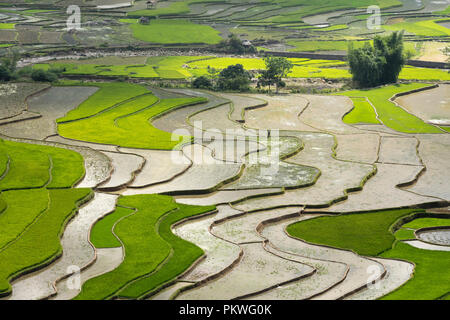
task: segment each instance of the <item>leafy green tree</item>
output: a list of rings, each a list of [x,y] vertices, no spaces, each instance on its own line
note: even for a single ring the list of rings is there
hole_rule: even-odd
[[[35,69],[37,70],[33,70],[31,74],[31,78],[35,81],[46,82],[53,82],[57,80],[58,78],[56,74],[51,72],[39,69]]]
[[[242,64],[238,64],[234,65],[231,65],[221,71],[218,78],[217,85],[217,89],[221,90],[244,91],[248,91],[250,87],[251,77],[250,73],[245,70]]]
[[[51,68],[47,70],[37,69],[32,70],[31,74],[31,78],[35,81],[46,82],[54,82],[58,79],[61,74],[66,69],[62,68]]]
[[[272,70],[267,69],[260,72],[257,84],[258,89],[259,88],[268,86],[270,92],[272,84],[273,85],[275,85],[275,76],[272,72]]]
[[[12,80],[12,76],[8,69],[3,65],[0,65],[0,81],[8,81]]]
[[[16,73],[18,77],[19,78],[23,78],[27,77],[29,78],[33,70],[32,66],[25,66],[25,67],[18,69]]]
[[[213,67],[209,66],[208,66],[207,70],[209,78],[211,81],[212,87],[215,87],[217,83],[217,80],[221,71],[220,69],[217,69]]]
[[[353,81],[357,83],[363,87],[372,87],[377,85],[381,82],[382,74],[382,66],[384,62],[381,58],[377,56],[374,49],[370,44],[366,43],[364,47],[359,49],[354,50],[350,47],[348,59],[350,67],[350,71],[353,76]]]
[[[377,55],[385,59],[385,63],[383,64],[382,77],[382,84],[390,83],[394,83],[398,81],[398,77],[403,67],[406,62],[406,57],[403,51],[404,50],[403,43],[403,32],[395,32],[390,35],[385,37],[376,36],[374,40],[374,47]]]
[[[19,62],[20,56],[20,55],[18,51],[16,50],[11,50],[6,56],[1,59],[1,64],[4,66],[13,73],[16,71],[18,60]]]
[[[220,70],[210,66],[208,66],[207,69],[207,71],[210,77],[213,78],[217,78],[217,77],[220,72]]]
[[[228,42],[228,46],[231,50],[232,52],[239,53],[244,53],[245,49],[242,43],[242,42],[236,35],[232,34],[229,37]]]
[[[213,84],[211,80],[207,77],[205,76],[201,76],[197,78],[192,82],[192,86],[193,88],[202,89],[211,89],[213,88]]]
[[[17,64],[20,58],[20,56],[19,52],[15,50],[12,50],[8,52],[8,53],[5,57],[1,58],[0,63],[0,81],[9,81],[17,78]]]
[[[251,45],[252,46],[245,46],[241,40],[234,34],[230,34],[227,40],[223,40],[219,45],[219,49],[220,48],[224,51],[237,54],[241,54],[256,53],[257,51],[255,47]]]
[[[447,60],[447,64],[449,67],[450,69],[450,46],[447,46],[447,47],[443,49],[443,53],[448,57]]]
[[[350,44],[348,57],[350,69],[354,81],[363,87],[370,87],[385,84],[398,82],[398,77],[403,67],[406,62],[407,58],[404,52],[403,41],[403,32],[395,32],[390,35],[384,37],[378,36],[374,39],[373,45],[367,44],[361,48],[355,49]]]
[[[283,80],[291,71],[294,65],[287,58],[281,57],[275,57],[269,56],[264,59],[266,66],[266,70],[261,71],[258,82],[258,87],[265,86],[269,86],[269,91],[271,85],[276,85],[276,92],[278,93],[280,88],[285,87],[285,83]]]

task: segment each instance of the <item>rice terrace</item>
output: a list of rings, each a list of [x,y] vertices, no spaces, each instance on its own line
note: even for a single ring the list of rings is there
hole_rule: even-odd
[[[285,300],[450,300],[450,0],[252,0],[1,0],[0,9],[0,303],[9,304],[5,300]]]

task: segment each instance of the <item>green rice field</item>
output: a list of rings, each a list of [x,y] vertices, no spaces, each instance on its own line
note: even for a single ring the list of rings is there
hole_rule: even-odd
[[[107,300],[111,311],[122,300],[147,300],[150,318],[160,313],[169,318],[216,318],[222,309],[225,318],[234,318],[224,306],[239,306],[241,300],[255,300],[245,306],[251,314],[254,306],[270,305],[273,319],[282,318],[280,310],[296,315],[315,300],[450,300],[450,8],[448,1],[422,0],[265,0],[261,1],[205,0],[124,1],[120,0],[0,0],[0,297],[3,314],[17,306],[11,301],[56,300]],[[214,301],[219,307],[210,309],[207,301]],[[415,308],[402,308],[404,317]]]

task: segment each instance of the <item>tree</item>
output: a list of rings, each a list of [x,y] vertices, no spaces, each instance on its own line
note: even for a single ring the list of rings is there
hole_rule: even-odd
[[[192,86],[193,88],[202,89],[212,89],[213,87],[213,85],[210,79],[205,76],[201,76],[197,78],[192,82]]]
[[[265,86],[269,86],[269,91],[271,85],[276,85],[276,91],[278,94],[279,88],[286,86],[283,80],[291,72],[293,65],[287,58],[281,57],[273,57],[269,56],[264,59],[266,66],[266,70],[260,71],[260,76],[258,82],[258,87]]]
[[[31,72],[31,77],[34,81],[47,82],[53,82],[57,80],[58,78],[58,76],[54,73],[40,69],[36,69]]]
[[[443,53],[447,56],[447,64],[450,68],[450,46],[447,46],[447,47],[443,49]]]
[[[351,73],[354,81],[363,87],[370,87],[385,84],[398,82],[398,77],[407,59],[403,50],[403,32],[395,32],[390,35],[384,37],[378,36],[374,38],[373,46],[367,43],[362,48],[354,49],[352,45],[349,46],[349,50],[348,59]]]
[[[53,82],[57,80],[61,73],[65,71],[65,67],[51,67],[47,70],[38,69],[34,69],[30,66],[28,66],[18,69],[17,64],[20,58],[19,52],[15,50],[9,52],[6,56],[0,59],[0,81],[9,81],[14,80],[20,78],[30,78],[36,81]]]
[[[231,65],[221,71],[218,78],[217,85],[217,89],[222,90],[244,91],[248,91],[251,79],[251,75],[244,68],[240,63],[235,65]]]
[[[61,73],[65,71],[65,68],[49,68],[48,70],[36,69],[32,70],[31,74],[31,78],[35,81],[46,82],[53,82],[57,80],[61,74]]]
[[[266,69],[266,70],[261,71],[258,79],[257,86],[259,88],[268,86],[270,92],[272,84],[273,85],[275,85],[274,76],[272,73],[272,70],[270,70]]]
[[[245,49],[242,43],[242,42],[236,35],[232,34],[229,37],[228,41],[228,45],[231,51],[235,53],[244,53]]]
[[[218,76],[220,72],[220,70],[210,66],[208,66],[207,69],[207,71],[209,75],[212,79],[216,79]]]
[[[381,58],[377,56],[374,49],[370,44],[366,43],[364,47],[356,50],[350,49],[348,58],[350,67],[350,71],[353,76],[353,80],[361,86],[364,87],[372,87],[377,85],[381,82],[382,74],[382,66],[384,62]]]
[[[14,79],[17,78],[17,63],[20,59],[20,55],[18,51],[14,50],[10,51],[9,51],[7,55],[0,60],[0,81],[9,81]]]
[[[231,34],[230,36],[229,34],[228,40],[223,40],[219,45],[219,47],[223,49],[224,51],[237,54],[255,53],[257,52],[256,48],[252,45],[248,46],[244,45],[242,41],[235,34]]]
[[[0,65],[0,81],[8,81],[12,80],[12,76],[8,69],[3,65]]]
[[[217,69],[213,67],[209,66],[208,66],[207,70],[208,74],[209,77],[213,88],[214,87],[217,85],[217,80],[221,71],[220,69]]]
[[[404,53],[403,40],[403,32],[395,32],[390,35],[385,37],[376,36],[374,40],[374,47],[377,55],[382,57],[386,61],[383,65],[381,82],[382,84],[391,83],[395,83],[398,81],[398,77],[403,67],[406,62],[406,58]]]

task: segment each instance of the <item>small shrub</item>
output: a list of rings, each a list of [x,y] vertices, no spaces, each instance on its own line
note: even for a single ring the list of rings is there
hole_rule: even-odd
[[[33,70],[31,66],[27,66],[27,67],[22,68],[17,71],[17,76],[21,78],[24,77],[30,77]]]
[[[117,81],[120,82],[126,82],[129,78],[128,76],[120,75],[119,77],[118,75]]]
[[[31,74],[31,78],[35,81],[44,82],[53,82],[57,80],[58,79],[58,75],[55,73],[54,72],[37,69],[38,70],[33,70]]]

